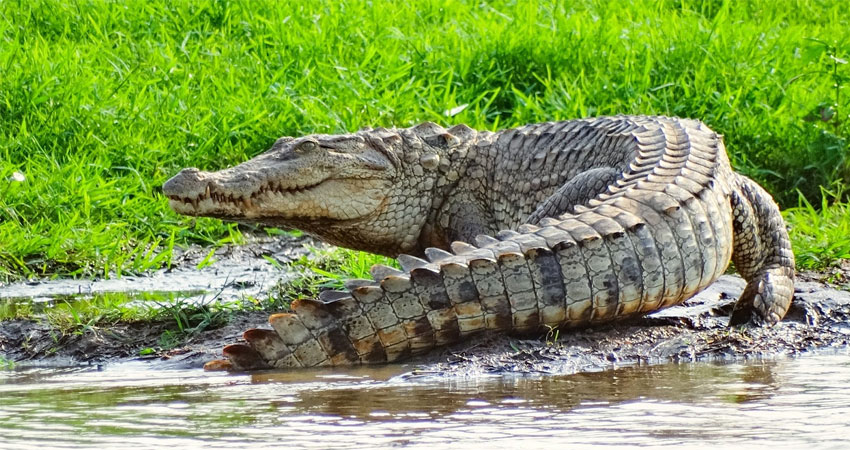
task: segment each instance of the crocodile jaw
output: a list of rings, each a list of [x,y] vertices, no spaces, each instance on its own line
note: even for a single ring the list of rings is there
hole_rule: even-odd
[[[366,217],[378,213],[390,184],[388,180],[377,178],[335,178],[306,181],[299,185],[282,183],[272,179],[254,182],[250,189],[244,189],[244,179],[242,189],[229,189],[227,178],[215,173],[208,173],[187,168],[167,182],[162,189],[168,197],[171,208],[183,215],[213,217],[233,221],[248,221],[273,226],[301,226],[309,222],[349,221]]]
[[[171,208],[184,215],[213,217],[227,220],[301,229],[318,234],[329,225],[365,220],[380,214],[388,192],[392,191],[395,169],[391,161],[393,151],[385,145],[374,145],[361,135],[313,135],[295,139],[287,137],[279,139],[268,151],[238,165],[216,172],[206,172],[193,168],[185,169],[163,184],[163,193],[169,198]]]

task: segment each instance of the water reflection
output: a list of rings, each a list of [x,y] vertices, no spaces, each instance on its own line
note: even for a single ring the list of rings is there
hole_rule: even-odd
[[[233,376],[192,371],[165,370],[153,371],[140,363],[105,369],[35,369],[0,372],[0,447],[30,448],[59,445],[74,447],[107,446],[159,447],[166,445],[267,448],[276,447],[355,448],[403,445],[431,447],[444,445],[471,446],[485,438],[490,448],[511,448],[518,438],[535,447],[554,444],[621,445],[737,444],[836,445],[844,444],[850,412],[850,359],[846,354],[740,364],[676,364],[626,368],[558,377],[420,378],[402,375],[409,367],[360,368],[347,371],[310,371]]]
[[[735,369],[729,366],[703,364],[663,365],[624,368],[594,373],[585,373],[559,377],[495,377],[487,379],[451,379],[418,383],[397,381],[366,383],[355,389],[345,383],[319,389],[304,389],[291,396],[286,404],[301,412],[329,414],[364,419],[375,417],[375,411],[394,416],[401,413],[436,418],[474,407],[501,405],[519,405],[556,411],[568,411],[582,405],[608,405],[637,400],[692,403],[708,400],[741,403],[767,398],[777,390],[777,382],[773,372],[777,362],[764,362]],[[252,383],[291,383],[302,374],[272,373],[252,376]]]

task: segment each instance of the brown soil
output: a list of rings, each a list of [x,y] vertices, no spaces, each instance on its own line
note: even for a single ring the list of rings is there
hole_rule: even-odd
[[[19,319],[0,322],[0,355],[22,366],[69,366],[100,364],[130,359],[140,359],[162,362],[175,367],[201,367],[204,362],[219,355],[222,347],[240,338],[242,331],[267,321],[267,313],[247,312],[239,315],[225,326],[189,335],[178,347],[171,349],[160,349],[160,336],[169,331],[174,331],[174,322],[142,322],[120,323],[106,327],[91,327],[79,332],[62,332],[41,321]]]

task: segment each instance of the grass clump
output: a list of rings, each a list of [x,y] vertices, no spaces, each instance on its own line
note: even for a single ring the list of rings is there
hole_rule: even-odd
[[[2,356],[0,356],[0,370],[11,370],[15,368],[15,362]]]
[[[138,322],[150,323],[158,322],[164,325],[165,330],[160,337],[160,347],[164,349],[172,348],[189,337],[208,329],[212,329],[225,325],[237,311],[242,310],[250,304],[243,302],[200,301],[190,301],[181,294],[169,292],[165,293],[149,292],[145,293],[104,293],[86,297],[75,296],[37,305],[31,302],[0,302],[0,321],[12,319],[44,320],[55,330],[63,334],[78,334],[105,329],[120,323],[127,324]]]
[[[822,270],[834,265],[841,260],[850,259],[850,204],[834,200],[841,198],[841,191],[831,191],[824,189],[821,203],[816,207],[800,194],[799,206],[784,211],[783,215],[789,227],[789,232],[793,245],[798,268],[813,270]]]
[[[158,345],[163,349],[170,349],[179,345],[188,338],[209,329],[214,329],[226,325],[238,311],[245,309],[246,302],[208,302],[201,304],[188,302],[179,298],[166,304],[161,303],[157,304],[155,317],[172,325],[161,334]]]
[[[291,273],[291,278],[281,282],[270,293],[268,302],[260,307],[271,312],[289,309],[292,300],[300,298],[316,298],[322,290],[343,289],[343,282],[349,278],[372,279],[369,270],[373,265],[380,264],[398,268],[398,263],[394,259],[361,251],[339,248],[322,250],[313,248],[310,257],[303,256],[290,264],[288,268]]]
[[[797,191],[817,205],[821,186],[850,182],[847,86],[850,19],[842,2],[811,0],[764,2],[700,0],[590,0],[545,2],[413,0],[404,4],[382,0],[259,1],[193,0],[182,2],[29,0],[0,3],[0,282],[29,277],[113,275],[169,265],[173,246],[238,238],[236,227],[214,220],[179,217],[169,210],[158,186],[182,167],[223,168],[263,151],[280,135],[352,131],[364,126],[406,126],[426,120],[492,129],[540,121],[608,114],[665,114],[699,118],[724,135],[735,167],[760,182],[786,207],[797,205]]]

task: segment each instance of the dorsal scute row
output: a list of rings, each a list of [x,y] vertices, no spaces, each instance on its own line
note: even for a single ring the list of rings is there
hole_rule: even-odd
[[[638,188],[648,183],[663,185],[676,184],[682,186],[696,196],[704,189],[708,188],[717,164],[717,155],[720,148],[718,135],[697,121],[664,117],[648,117],[635,120],[636,129],[630,130],[632,145],[637,146],[637,153],[622,176],[604,193],[589,202],[588,206],[592,208],[612,199],[622,196],[630,189]]]

